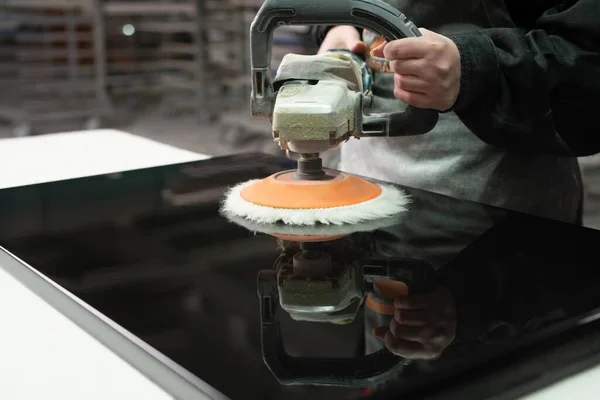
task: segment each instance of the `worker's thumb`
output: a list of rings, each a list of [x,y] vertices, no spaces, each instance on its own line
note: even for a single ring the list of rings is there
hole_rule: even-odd
[[[384,53],[384,49],[387,43],[388,42],[383,42],[378,46],[370,51],[370,55],[374,57],[383,58],[385,58]]]

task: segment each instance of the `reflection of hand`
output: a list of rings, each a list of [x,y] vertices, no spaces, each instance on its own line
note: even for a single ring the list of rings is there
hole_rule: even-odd
[[[445,349],[451,344],[455,337],[456,329],[456,310],[454,300],[447,288],[441,288],[436,291],[428,294],[396,297],[394,301],[395,315],[390,327],[381,327],[376,329],[375,335],[383,339],[388,350],[397,355],[409,359],[434,359],[440,356]]]

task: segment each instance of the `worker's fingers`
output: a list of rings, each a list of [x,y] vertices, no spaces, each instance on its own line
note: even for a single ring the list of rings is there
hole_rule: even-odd
[[[414,75],[402,75],[394,74],[395,87],[408,91],[422,93],[426,93],[429,86],[429,84],[420,78]]]
[[[417,326],[412,326],[402,325],[394,319],[390,325],[390,331],[395,338],[400,339],[411,341],[423,342],[433,338],[435,334],[434,327],[429,325]]]
[[[428,308],[430,302],[427,296],[414,295],[409,296],[399,296],[395,297],[394,302],[394,307],[398,309],[424,309]]]
[[[350,52],[357,55],[362,55],[366,53],[367,49],[367,47],[365,43],[361,41],[357,41],[357,42],[352,43],[349,47]]]
[[[428,320],[428,315],[426,311],[422,310],[414,310],[400,309],[396,309],[395,312],[394,318],[400,325],[413,326],[422,326],[426,324]]]
[[[394,97],[403,102],[409,105],[419,108],[425,109],[430,108],[431,101],[429,97],[422,93],[407,91],[400,88],[394,88]]]
[[[412,75],[421,76],[425,66],[422,59],[407,59],[405,60],[394,60],[390,61],[390,67],[393,72],[400,75]]]
[[[396,338],[389,332],[384,338],[384,342],[387,349],[394,354],[404,358],[411,359],[428,358],[427,352],[422,344],[417,342],[414,342]]]
[[[388,42],[383,42],[378,46],[370,51],[370,55],[374,57],[384,58],[384,48],[386,47],[387,43]]]
[[[375,48],[371,50],[370,55],[375,57],[384,58],[389,60],[421,58],[425,56],[428,50],[427,41],[434,33],[425,29],[419,28],[423,36],[421,37],[405,38],[396,40],[389,42],[384,42]]]
[[[406,38],[390,41],[383,49],[383,55],[386,59],[391,60],[408,59],[421,58],[425,56],[428,48],[424,45],[422,37],[412,37],[410,38]]]
[[[372,330],[372,335],[379,338],[383,340],[388,332],[390,331],[389,326],[379,326],[381,327],[377,327]]]

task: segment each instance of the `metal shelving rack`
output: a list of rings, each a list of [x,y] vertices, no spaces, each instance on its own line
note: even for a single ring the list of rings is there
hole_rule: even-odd
[[[0,95],[0,118],[10,121],[13,125],[12,135],[17,136],[29,136],[35,124],[70,119],[80,119],[85,121],[84,125],[88,130],[99,127],[101,118],[113,112],[105,90],[105,56],[103,22],[97,0],[55,0],[51,2],[40,0],[5,0],[2,4],[1,11],[12,22],[11,39],[0,41],[0,85],[3,89]]]
[[[108,73],[108,83],[113,93],[129,93],[152,92],[164,95],[171,99],[173,110],[183,107],[192,108],[201,120],[214,119],[220,114],[220,110],[235,107],[237,97],[233,94],[242,65],[243,54],[239,53],[239,41],[244,38],[234,0],[108,0],[103,3],[103,10],[107,23]],[[125,25],[133,33],[126,37],[124,30]]]

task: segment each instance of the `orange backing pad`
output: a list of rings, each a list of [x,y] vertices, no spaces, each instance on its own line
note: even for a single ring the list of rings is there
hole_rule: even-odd
[[[290,170],[277,173],[247,186],[241,190],[240,195],[246,201],[259,205],[273,208],[296,209],[312,209],[348,206],[369,201],[379,196],[383,190],[377,185],[352,175],[327,171],[327,175],[334,176],[333,180],[315,181],[298,180],[294,178],[295,170]]]

